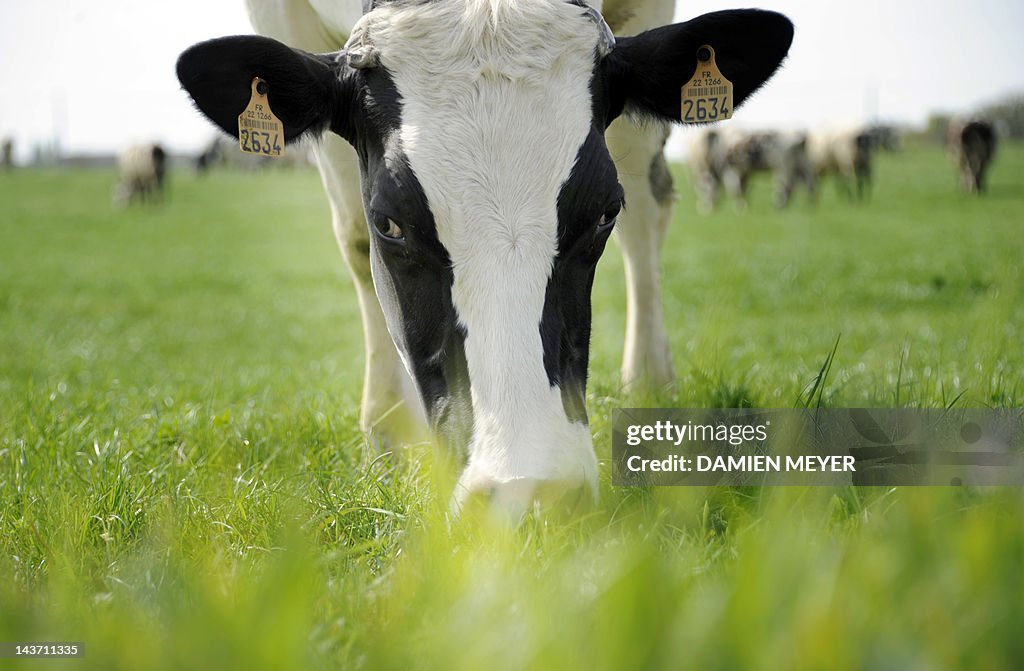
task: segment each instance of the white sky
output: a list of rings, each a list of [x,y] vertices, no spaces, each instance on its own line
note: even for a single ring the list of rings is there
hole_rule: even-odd
[[[677,20],[728,7],[754,5],[786,13],[796,24],[796,34],[787,65],[766,88],[737,112],[734,123],[752,127],[809,126],[876,118],[921,123],[930,111],[964,112],[1011,92],[1024,91],[1024,2],[1020,0],[862,0],[767,0],[718,2],[687,0],[678,3]],[[14,136],[19,156],[27,157],[31,144],[58,136],[65,151],[111,151],[143,139],[160,139],[175,151],[194,150],[213,136],[212,128],[195,113],[177,83],[173,68],[178,54],[194,42],[221,35],[251,32],[241,0],[176,0],[172,3],[137,0],[0,0],[0,136]]]

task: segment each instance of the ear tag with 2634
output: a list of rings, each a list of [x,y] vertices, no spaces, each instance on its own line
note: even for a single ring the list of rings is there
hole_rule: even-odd
[[[732,117],[733,107],[733,85],[722,73],[717,66],[714,49],[709,45],[703,45],[697,49],[697,66],[694,75],[683,87],[681,93],[681,120],[685,123],[704,123],[725,120]]]
[[[283,153],[284,135],[283,123],[271,110],[268,97],[269,88],[266,82],[259,77],[254,77],[251,84],[251,96],[248,104],[238,118],[238,129],[239,145],[242,152],[266,156],[281,157]]]

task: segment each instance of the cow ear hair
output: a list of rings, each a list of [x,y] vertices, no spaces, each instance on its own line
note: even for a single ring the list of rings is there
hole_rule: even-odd
[[[317,135],[329,129],[348,139],[348,111],[354,71],[348,66],[343,53],[318,55],[291,48],[276,40],[259,36],[234,36],[211,40],[194,45],[181,54],[177,63],[177,74],[180,82],[203,114],[229,134],[238,137],[238,117],[250,101],[252,80],[257,76],[267,82],[269,107],[283,123],[286,143],[308,134]]]
[[[772,76],[787,54],[793,38],[793,25],[784,15],[762,10],[729,10],[706,14],[686,22],[654,29],[632,37],[619,38],[615,49],[608,57],[606,63],[610,110],[607,119],[608,123],[624,111],[633,115],[681,123],[681,89],[694,75],[697,65],[697,51],[703,44],[714,47],[718,67],[734,88],[734,107],[738,106]]]

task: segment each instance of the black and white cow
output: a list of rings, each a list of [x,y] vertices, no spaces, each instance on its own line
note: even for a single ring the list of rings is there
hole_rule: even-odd
[[[367,360],[362,421],[367,430],[385,413],[393,431],[423,410],[437,437],[464,454],[465,466],[454,494],[457,504],[473,493],[489,497],[498,508],[514,511],[579,490],[596,493],[597,465],[584,406],[591,322],[590,289],[598,260],[614,228],[626,259],[629,302],[624,379],[666,382],[673,374],[661,312],[658,254],[670,214],[672,187],[662,153],[667,122],[680,122],[680,89],[696,71],[698,47],[713,45],[720,68],[733,82],[738,105],[775,73],[792,40],[792,24],[780,14],[753,10],[716,12],[682,24],[657,27],[671,21],[671,0],[607,3],[605,13],[624,36],[616,40],[603,16],[580,0],[396,0],[389,2],[250,0],[250,15],[258,31],[271,37],[242,36],[206,41],[187,50],[178,61],[178,77],[203,113],[232,135],[256,75],[268,82],[270,107],[282,119],[287,141],[324,132],[316,151],[340,246],[355,279],[363,313]],[[627,123],[608,128],[623,112],[653,122],[641,129]]]
[[[982,194],[985,190],[985,178],[987,170],[995,154],[997,143],[997,136],[993,124],[983,119],[957,119],[950,123],[947,139],[949,152],[958,169],[962,188],[969,193]]]
[[[807,152],[807,134],[801,131],[746,131],[732,127],[724,130],[711,126],[695,134],[690,146],[689,165],[694,181],[699,211],[706,214],[714,210],[721,192],[726,191],[732,197],[738,210],[747,210],[750,178],[756,173],[767,172],[773,174],[774,186],[773,202],[777,208],[786,208],[797,185],[804,184],[813,189],[813,171]]]

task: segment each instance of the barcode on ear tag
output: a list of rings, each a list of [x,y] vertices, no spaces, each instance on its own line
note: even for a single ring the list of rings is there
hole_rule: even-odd
[[[720,72],[715,59],[715,50],[709,45],[703,45],[697,50],[698,58],[696,70],[693,76],[683,87],[681,93],[681,120],[685,123],[705,123],[725,120],[732,117],[733,109],[733,84]]]
[[[238,118],[238,131],[239,145],[242,152],[264,156],[279,157],[283,156],[284,134],[283,124],[270,108],[267,83],[259,77],[254,77],[251,84],[251,97],[247,106]]]

